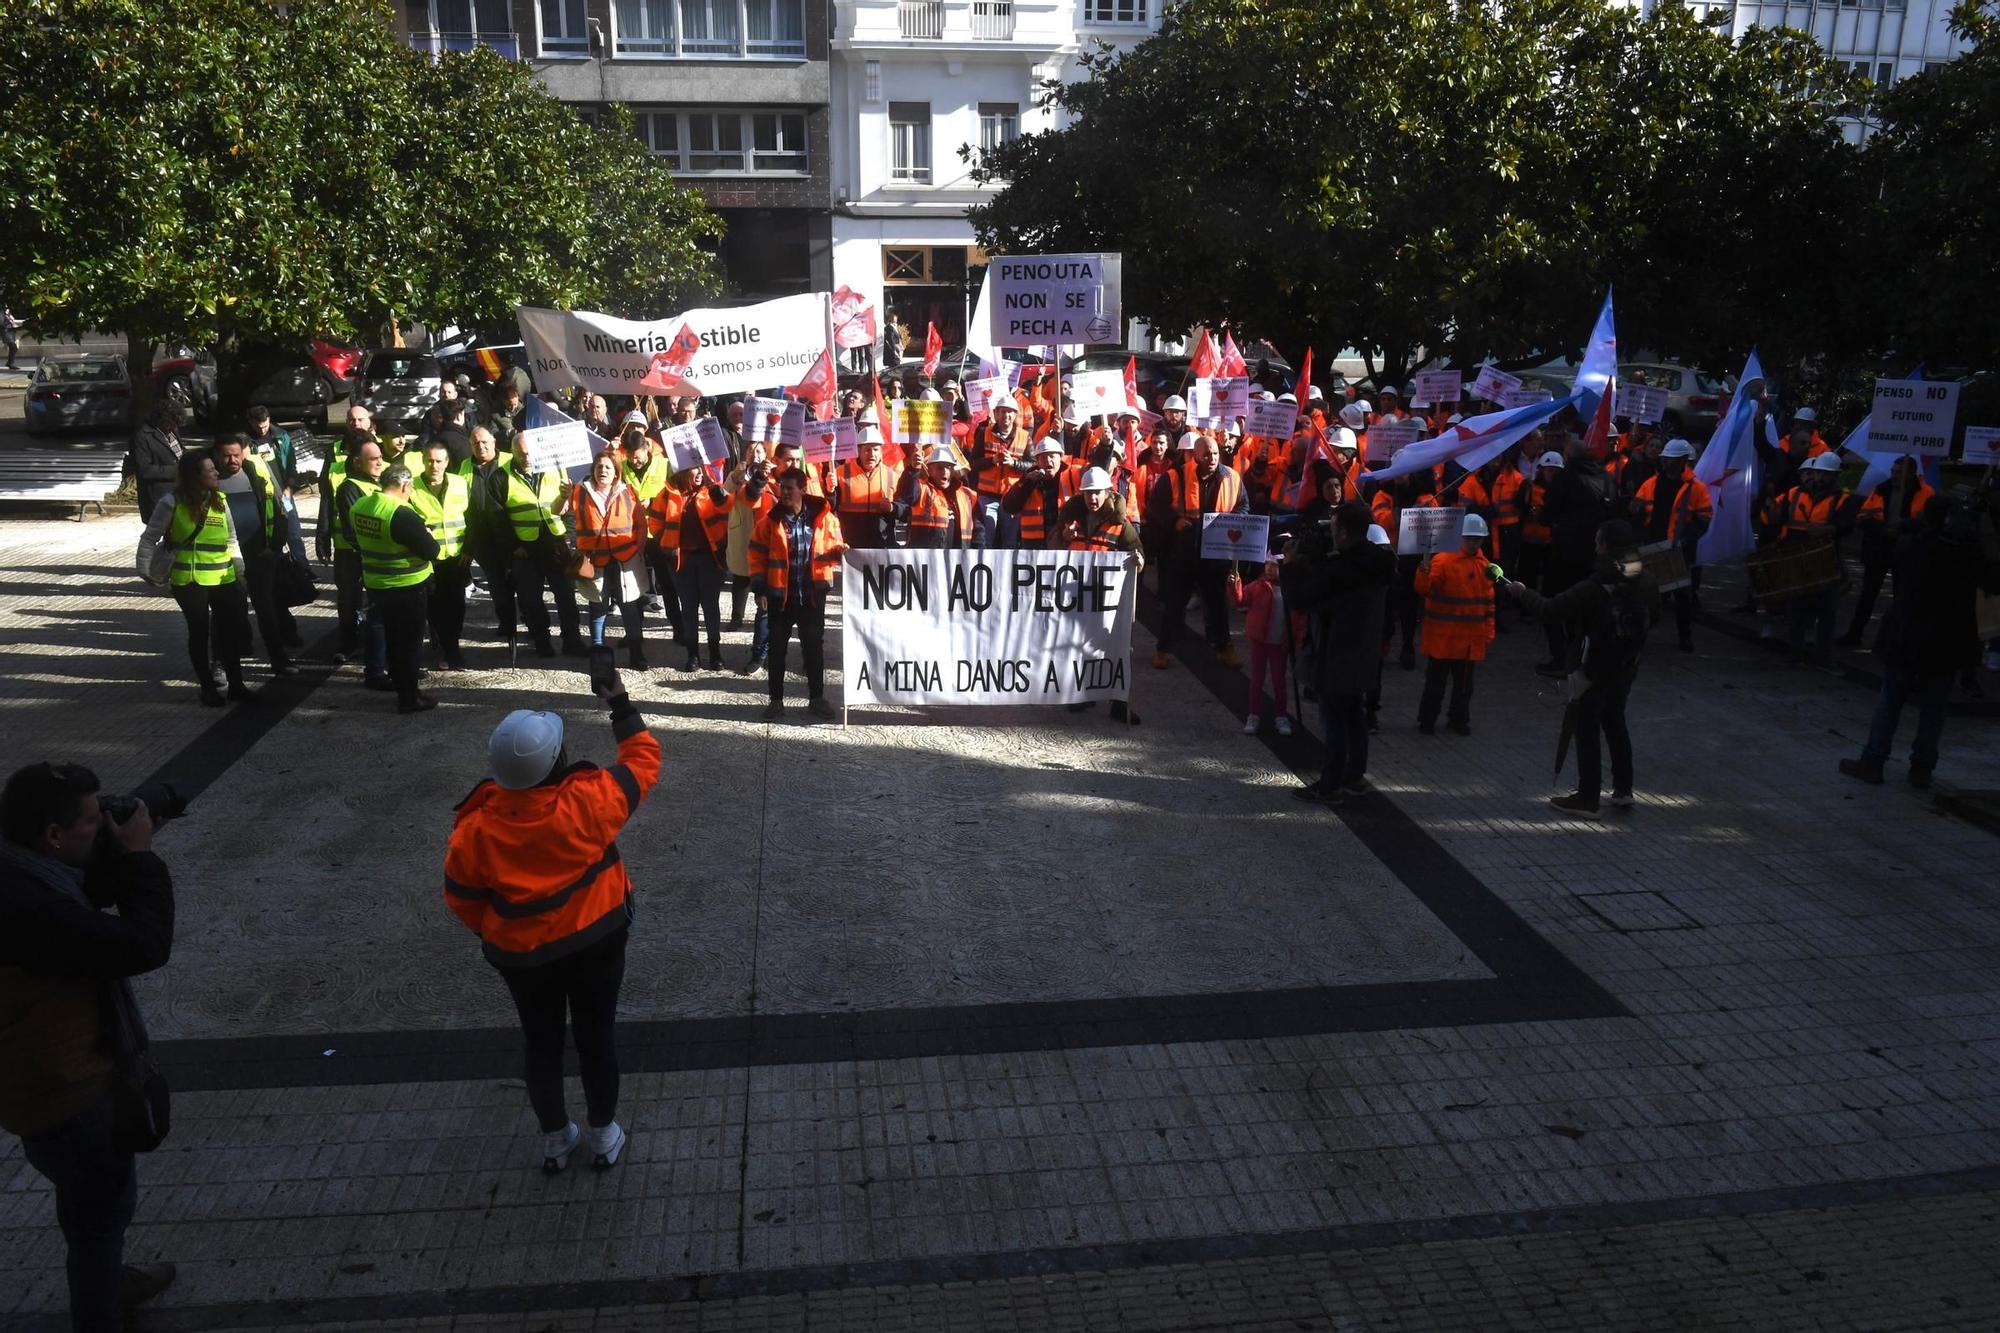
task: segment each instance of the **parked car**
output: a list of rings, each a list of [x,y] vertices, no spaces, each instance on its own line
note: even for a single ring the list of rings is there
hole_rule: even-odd
[[[132,387],[125,358],[118,354],[88,353],[44,358],[37,363],[27,386],[25,405],[26,429],[31,436],[47,435],[63,429],[84,428],[115,429],[122,433],[131,429]]]
[[[1619,365],[1617,374],[1621,383],[1666,389],[1668,397],[1660,428],[1670,436],[1682,436],[1695,440],[1705,439],[1713,433],[1721,408],[1733,391],[1733,380],[1672,363],[1654,362]]]
[[[213,357],[204,351],[182,344],[163,348],[156,354],[150,374],[156,401],[169,402],[180,408],[184,415],[206,422],[213,412],[216,396],[216,367]]]
[[[364,351],[356,373],[353,401],[367,408],[379,426],[395,429],[420,422],[431,405],[441,397],[442,366],[433,354],[408,348],[381,348]]]

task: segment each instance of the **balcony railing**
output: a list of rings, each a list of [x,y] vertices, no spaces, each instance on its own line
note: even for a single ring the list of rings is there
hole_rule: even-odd
[[[463,32],[417,31],[410,34],[410,42],[415,49],[435,57],[448,52],[462,53],[471,51],[476,46],[485,45],[507,60],[520,59],[520,46],[518,36],[511,32]]]
[[[975,39],[1004,41],[1012,39],[1014,31],[1014,0],[971,0],[971,34]]]
[[[899,17],[900,33],[903,38],[937,40],[943,37],[945,8],[943,0],[899,0]]]

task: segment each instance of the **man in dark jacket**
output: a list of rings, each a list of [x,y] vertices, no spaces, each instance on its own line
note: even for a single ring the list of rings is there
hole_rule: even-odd
[[[1393,550],[1367,541],[1371,515],[1367,505],[1354,501],[1342,504],[1333,514],[1330,533],[1314,527],[1289,545],[1280,573],[1286,608],[1310,616],[1314,681],[1319,697],[1324,754],[1321,778],[1293,791],[1299,799],[1338,806],[1347,795],[1364,795],[1368,750],[1365,698],[1378,685],[1381,668],[1380,643],[1388,589],[1397,575]]]
[[[182,449],[177,433],[180,420],[178,408],[170,403],[162,402],[156,405],[134,437],[127,464],[136,478],[140,513],[150,516],[160,497],[173,490]]]
[[[150,849],[154,824],[142,803],[119,824],[100,809],[97,778],[79,766],[37,763],[13,773],[0,796],[0,1127],[21,1136],[24,1156],[55,1188],[57,1219],[66,1240],[72,1323],[79,1331],[122,1328],[122,1311],[160,1292],[174,1277],[171,1264],[128,1269],[123,1263],[123,1241],[137,1198],[134,1153],[115,1138],[112,1088],[145,1043],[144,1029],[126,979],[164,966],[171,950],[175,906],[168,869]]]
[[[1951,686],[1958,671],[1978,665],[1980,650],[1976,617],[1976,592],[2000,593],[2000,546],[1993,523],[1958,495],[1935,496],[1924,509],[1918,530],[1905,532],[1896,545],[1893,564],[1894,598],[1876,637],[1875,651],[1883,666],[1883,682],[1861,758],[1839,760],[1841,773],[1880,785],[1905,700],[1915,699],[1919,709],[1917,732],[1910,751],[1908,781],[1919,790],[1930,787]]]
[[[1602,523],[1595,538],[1597,563],[1590,575],[1555,597],[1545,597],[1517,582],[1505,585],[1530,615],[1561,631],[1570,642],[1582,641],[1580,681],[1571,676],[1574,717],[1579,787],[1575,793],[1550,799],[1550,806],[1566,814],[1594,820],[1598,816],[1601,780],[1600,732],[1611,753],[1614,807],[1626,811],[1632,807],[1633,755],[1624,713],[1647,632],[1659,617],[1660,599],[1656,582],[1638,558],[1636,529],[1621,519]]]
[[[1601,461],[1573,447],[1564,468],[1552,470],[1546,490],[1545,510],[1551,533],[1546,569],[1540,593],[1551,600],[1590,576],[1594,563],[1593,544],[1601,525],[1608,516],[1610,485]],[[1566,630],[1560,622],[1543,621],[1550,653],[1545,668],[1552,675],[1566,666],[1569,649]]]

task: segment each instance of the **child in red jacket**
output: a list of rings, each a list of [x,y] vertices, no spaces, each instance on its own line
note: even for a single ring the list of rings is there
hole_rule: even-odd
[[[1279,562],[1275,555],[1266,559],[1261,577],[1246,586],[1233,568],[1228,576],[1228,587],[1235,606],[1247,608],[1245,634],[1249,644],[1249,677],[1250,701],[1243,730],[1248,736],[1258,733],[1264,681],[1268,672],[1276,712],[1275,727],[1280,737],[1294,734],[1287,703],[1287,662],[1292,626],[1278,582]]]

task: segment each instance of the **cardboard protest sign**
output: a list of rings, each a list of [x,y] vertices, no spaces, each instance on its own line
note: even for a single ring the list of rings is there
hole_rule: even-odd
[[[1501,408],[1510,409],[1552,400],[1552,393],[1547,388],[1516,388],[1504,390],[1498,402]]]
[[[1027,256],[991,255],[987,271],[991,344],[998,348],[1117,342],[1123,327],[1121,305],[1122,255],[1117,253]]]
[[[1963,458],[1965,462],[1977,465],[2000,465],[2000,427],[1975,427],[1967,426],[1964,435]]]
[[[903,447],[924,446],[947,443],[949,435],[949,417],[944,403],[904,399],[892,403],[895,437]]]
[[[1297,423],[1299,410],[1294,402],[1253,400],[1249,402],[1244,429],[1246,435],[1289,440]]]
[[[1120,370],[1079,372],[1073,375],[1069,390],[1072,401],[1080,412],[1086,418],[1123,410],[1127,405],[1123,376]]]
[[[854,419],[847,417],[837,417],[828,420],[804,423],[801,434],[804,460],[811,463],[830,463],[856,457],[856,429]]]
[[[720,425],[714,417],[700,417],[693,421],[674,425],[663,429],[662,444],[671,467],[676,472],[687,469],[703,470],[710,463],[727,463],[729,459],[727,443]]]
[[[803,405],[782,399],[750,396],[743,400],[743,415],[740,434],[745,443],[762,442],[772,446],[800,443],[799,431],[804,421]]]
[[[1367,431],[1367,455],[1369,460],[1392,460],[1401,449],[1424,438],[1427,432],[1425,424],[1419,420],[1408,419],[1393,421],[1379,421]]]
[[[1668,395],[1666,389],[1619,383],[1614,394],[1613,416],[1638,423],[1657,424],[1664,416]]]
[[[1490,365],[1480,367],[1470,391],[1472,397],[1501,404],[1503,394],[1510,390],[1518,390],[1522,384],[1518,377]]]
[[[971,379],[964,384],[969,413],[975,421],[983,420],[990,415],[990,403],[996,398],[1011,398],[1011,389],[1008,375],[1003,374]]]
[[[1949,452],[1961,386],[1957,382],[1877,379],[1869,425],[1869,449],[1879,453],[1941,456]]]
[[[694,391],[714,395],[792,383],[804,376],[826,349],[830,297],[825,292],[786,297],[749,306],[692,310],[658,320],[634,321],[592,312],[570,312],[522,306],[517,309],[517,320],[536,386],[540,390],[581,386],[600,393],[630,393],[655,372],[655,358],[664,356]],[[695,347],[684,349],[683,333],[692,333]]]
[[[1437,509],[1410,507],[1401,511],[1396,547],[1398,556],[1430,554],[1439,551],[1454,551],[1458,549],[1465,512],[1463,506]]]
[[[1225,430],[1235,430],[1239,418],[1248,416],[1248,378],[1240,376],[1196,378],[1188,395],[1190,422],[1195,425]]]
[[[534,473],[566,472],[574,468],[588,467],[592,456],[590,436],[584,422],[571,420],[558,424],[528,429],[520,433],[527,454],[530,471]]]
[[[1129,698],[1131,676],[1131,635],[1137,579],[1122,553],[1095,551],[886,549],[847,552],[842,638],[845,697],[849,704],[1065,704]]]
[[[1410,406],[1429,406],[1434,405],[1457,406],[1462,394],[1463,376],[1461,371],[1455,370],[1417,372],[1414,377],[1415,394]]]
[[[1245,513],[1204,514],[1202,518],[1201,557],[1205,559],[1262,562],[1268,554],[1269,516]]]

